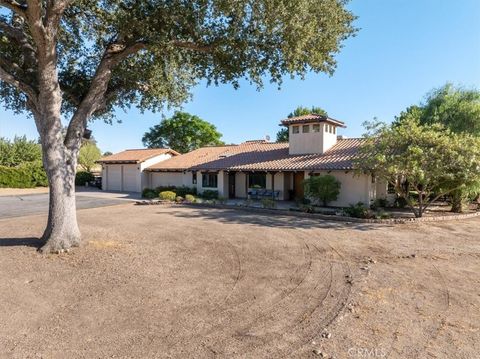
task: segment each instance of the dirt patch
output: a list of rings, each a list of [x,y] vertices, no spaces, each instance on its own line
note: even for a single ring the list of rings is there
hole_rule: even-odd
[[[222,209],[127,205],[78,211],[86,245],[71,252],[43,257],[35,252],[45,219],[42,215],[0,221],[0,304],[0,357],[89,358],[294,358],[317,357],[356,358],[375,357],[410,358],[476,358],[480,350],[480,234],[480,218],[453,222],[392,226],[361,223],[344,223]]]
[[[0,188],[0,196],[18,196],[32,194],[37,194],[46,193],[50,192],[48,187],[37,187],[35,188]]]

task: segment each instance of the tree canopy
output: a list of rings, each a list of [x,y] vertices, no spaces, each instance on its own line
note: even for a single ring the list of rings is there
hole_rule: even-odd
[[[288,119],[289,118],[310,114],[317,114],[321,115],[328,116],[327,112],[321,108],[319,107],[313,106],[310,108],[305,107],[301,106],[298,106],[295,110],[288,115]],[[289,138],[289,133],[288,128],[283,128],[277,132],[276,138],[276,142],[288,142]]]
[[[218,132],[215,126],[208,122],[203,120],[197,116],[182,112],[177,111],[171,118],[162,120],[158,125],[151,127],[149,131],[145,133],[142,139],[144,145],[150,148],[171,148],[180,153],[186,153],[204,146],[219,145],[224,144],[221,140],[222,134]]]
[[[42,84],[37,81],[40,64],[37,52],[42,36],[50,35],[57,44],[57,57],[58,82],[61,87],[64,113],[74,113],[96,85],[103,95],[91,114],[110,118],[114,107],[128,108],[133,104],[143,109],[159,110],[165,105],[178,105],[188,98],[190,89],[200,79],[207,79],[207,83],[232,83],[237,88],[240,78],[246,77],[260,87],[267,75],[272,82],[281,82],[284,75],[293,74],[303,77],[308,71],[333,73],[336,65],[335,54],[339,52],[342,42],[356,31],[352,24],[355,17],[346,9],[344,0],[312,1],[222,1],[132,1],[58,0],[40,2],[0,0],[0,6],[11,12],[0,16],[0,61],[1,98],[6,106],[18,111],[25,109],[27,96],[31,107],[35,105]],[[36,17],[42,18],[43,27],[33,26]]]
[[[79,153],[78,164],[86,171],[90,173],[97,163],[95,162],[102,157],[100,149],[97,147],[96,143],[92,142],[86,142],[81,148]]]
[[[360,156],[355,162],[355,166],[360,173],[368,172],[373,174],[377,179],[390,183],[395,189],[398,196],[405,198],[416,217],[421,217],[428,206],[437,199],[456,190],[468,187],[480,183],[480,138],[467,134],[457,134],[437,123],[430,125],[421,125],[419,116],[421,112],[411,109],[401,115],[393,125],[387,125],[380,122],[372,123],[367,126],[369,132],[366,136],[366,141],[360,151]]]
[[[42,157],[40,145],[34,141],[27,140],[25,136],[20,137],[15,137],[13,141],[4,138],[0,138],[0,165],[3,166],[12,167],[20,165],[27,162],[41,161]]]
[[[420,122],[423,124],[429,124],[440,123],[457,133],[464,132],[480,136],[480,91],[476,89],[468,89],[460,87],[456,87],[448,82],[447,84],[437,89],[432,90],[426,97],[425,102],[417,109],[421,111]]]
[[[418,118],[420,123],[424,125],[441,124],[455,133],[466,133],[480,137],[480,92],[476,89],[466,89],[462,87],[456,87],[449,83],[437,89],[432,90],[425,98],[422,104],[410,106],[395,119],[394,124],[400,123],[405,119],[409,117]],[[469,185],[465,186],[450,193],[453,212],[462,212],[464,202],[467,202],[470,197],[474,197],[480,193],[480,185],[473,182]]]

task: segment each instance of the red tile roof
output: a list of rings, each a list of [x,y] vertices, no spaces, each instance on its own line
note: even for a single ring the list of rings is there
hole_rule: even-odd
[[[156,156],[169,153],[176,157],[179,153],[173,150],[169,149],[164,149],[160,148],[158,149],[131,149],[127,150],[108,156],[103,157],[96,162],[101,163],[140,163],[145,161]]]
[[[350,139],[339,139],[335,145],[323,154],[288,155],[288,143],[280,143],[250,142],[239,145],[214,147],[205,147],[164,161],[150,167],[146,170],[155,171],[184,170],[210,170],[265,171],[308,170],[348,170],[353,168],[353,161],[357,155],[360,146],[364,140],[357,138]]]
[[[336,126],[345,128],[346,127],[344,123],[344,122],[331,118],[327,116],[315,114],[307,114],[309,115],[305,115],[294,117],[288,118],[281,121],[281,125],[286,126],[293,124],[309,123],[316,122],[324,122],[332,124]]]

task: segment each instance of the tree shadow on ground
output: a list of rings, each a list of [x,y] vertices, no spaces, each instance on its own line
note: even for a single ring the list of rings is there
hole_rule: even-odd
[[[192,208],[188,211],[174,210],[167,212],[171,215],[184,218],[199,218],[218,221],[225,223],[242,224],[281,228],[297,228],[308,229],[315,228],[339,230],[349,230],[353,229],[363,231],[375,230],[387,227],[394,227],[391,225],[381,224],[332,221],[311,217],[304,217],[292,216],[280,213],[276,214],[268,213],[262,213],[258,211],[250,212],[246,209],[227,209],[205,208]],[[165,212],[157,212],[157,214],[165,214]]]
[[[44,243],[41,239],[33,237],[27,237],[23,238],[0,238],[0,247],[13,247],[20,246],[33,247],[39,249]]]

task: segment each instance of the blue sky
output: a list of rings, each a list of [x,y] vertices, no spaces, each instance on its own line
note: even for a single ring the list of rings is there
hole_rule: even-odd
[[[338,65],[335,74],[331,77],[321,74],[308,74],[305,81],[286,79],[281,89],[267,83],[261,91],[243,82],[239,90],[235,90],[229,85],[211,88],[201,84],[194,89],[192,101],[184,105],[183,110],[195,114],[217,126],[225,142],[236,143],[269,135],[274,139],[279,128],[278,123],[298,105],[322,107],[333,117],[344,121],[348,127],[341,133],[352,138],[363,134],[362,123],[375,117],[388,121],[409,105],[420,102],[424,95],[433,88],[441,86],[448,81],[470,87],[480,87],[480,0],[353,0],[348,6],[359,18],[355,25],[360,28],[357,36],[346,41],[343,49],[337,57]],[[100,122],[89,125],[102,151],[118,151],[128,148],[142,148],[141,137],[148,128],[161,120],[160,114],[146,113],[142,115],[133,109],[127,113],[118,112],[117,117],[123,123],[110,125]],[[24,134],[33,139],[37,138],[36,129],[32,119],[0,109],[0,137],[11,137]]]

